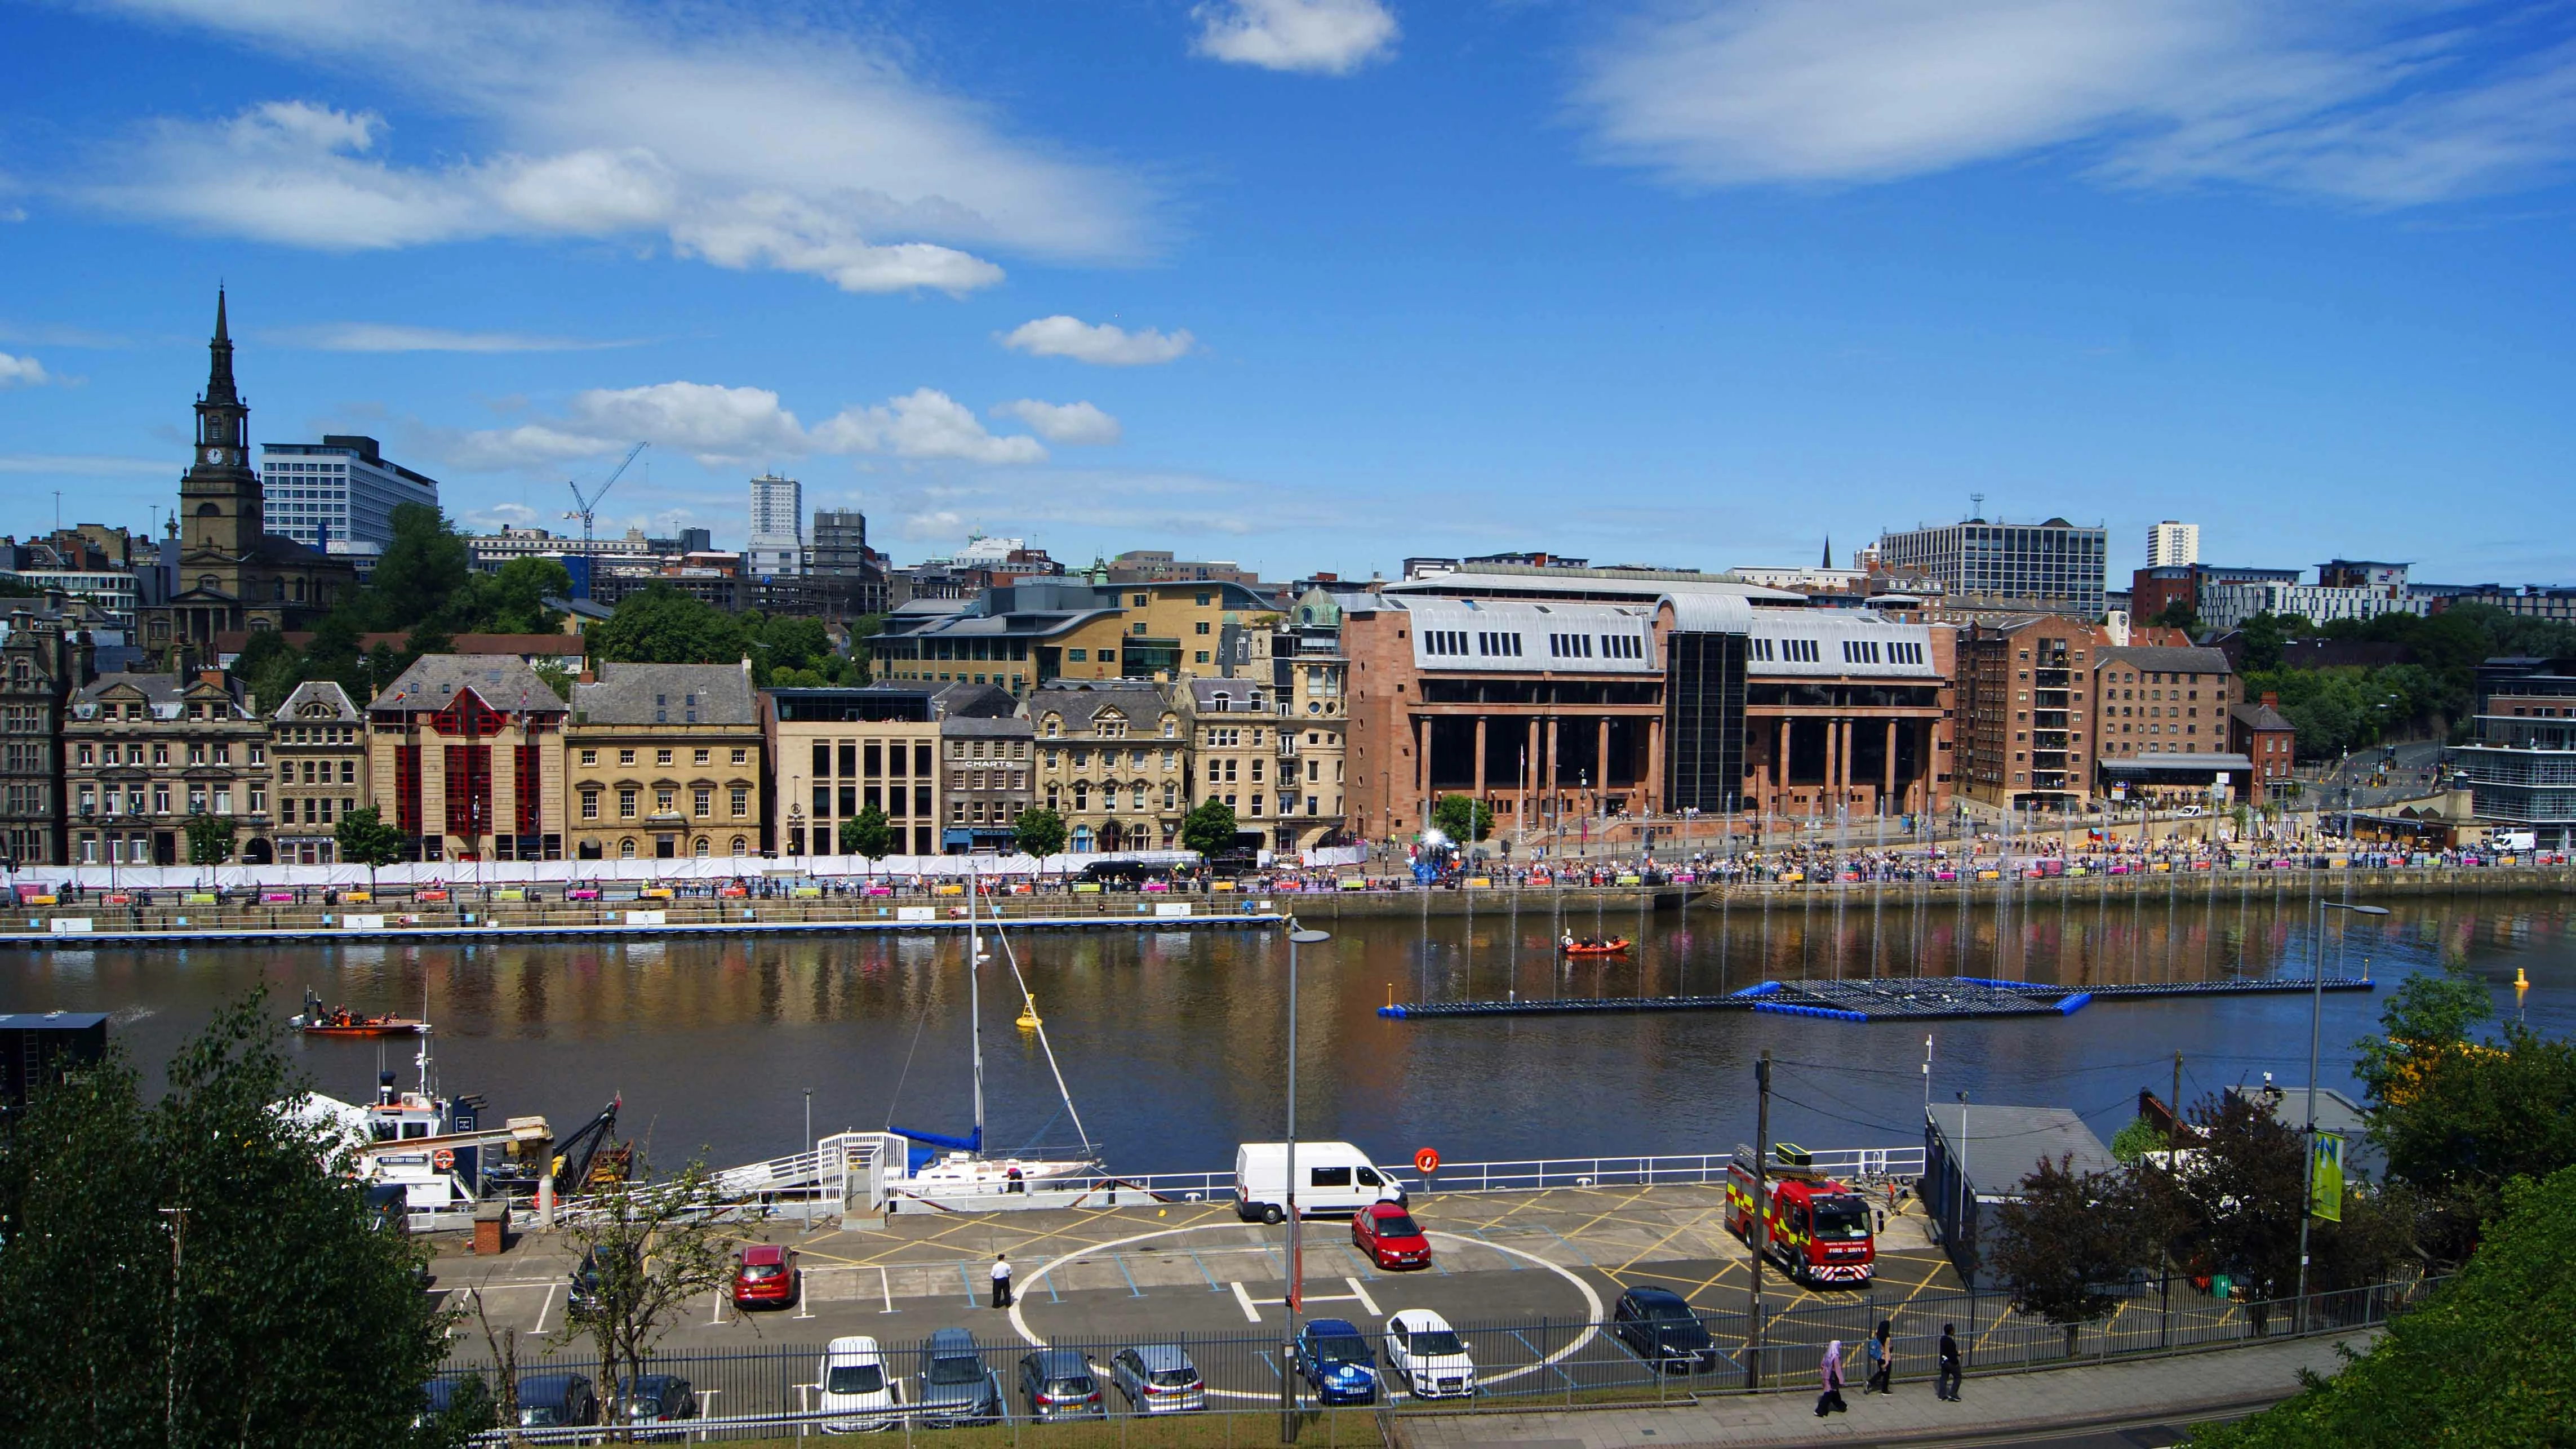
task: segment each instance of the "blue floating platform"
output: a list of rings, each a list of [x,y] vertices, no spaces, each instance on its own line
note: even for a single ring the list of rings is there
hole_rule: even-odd
[[[2242,996],[2308,992],[2321,983],[2295,978],[2238,978],[2200,982],[2118,983],[2075,986],[1966,977],[1909,977],[1844,980],[1764,981],[1729,994],[1647,997],[1520,998],[1389,1004],[1377,1012],[1388,1019],[1744,1011],[1854,1022],[2020,1016],[2069,1015],[2098,1000]],[[2369,991],[2376,985],[2369,977],[2334,977],[2322,981],[2324,991]]]

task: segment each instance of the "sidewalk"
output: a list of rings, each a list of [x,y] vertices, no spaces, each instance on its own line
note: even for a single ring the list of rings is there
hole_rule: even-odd
[[[2233,1409],[2259,1407],[2296,1393],[2301,1368],[2329,1376],[2340,1368],[2339,1341],[2360,1353],[2375,1338],[2375,1331],[2338,1338],[2324,1337],[2202,1352],[2146,1361],[1967,1379],[1960,1404],[1939,1402],[1927,1380],[1900,1380],[1892,1396],[1863,1395],[1856,1385],[1846,1389],[1849,1413],[1814,1418],[1815,1390],[1704,1397],[1696,1406],[1502,1414],[1398,1414],[1387,1419],[1390,1441],[1400,1449],[1675,1449],[1685,1446],[1878,1444],[2071,1428],[2157,1417],[2179,1421]]]

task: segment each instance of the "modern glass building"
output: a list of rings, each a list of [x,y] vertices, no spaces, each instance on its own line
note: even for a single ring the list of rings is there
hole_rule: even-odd
[[[1954,609],[2005,609],[2065,613],[2089,622],[2102,616],[2105,606],[2107,534],[2103,527],[2079,527],[2062,518],[2018,525],[1973,518],[1960,523],[1882,534],[1878,547],[1884,567],[1928,573],[1945,587],[1945,606]]]
[[[377,439],[353,435],[326,435],[319,444],[262,444],[262,477],[265,530],[325,552],[373,555],[392,540],[391,513],[403,503],[438,507],[437,481],[382,458]]]

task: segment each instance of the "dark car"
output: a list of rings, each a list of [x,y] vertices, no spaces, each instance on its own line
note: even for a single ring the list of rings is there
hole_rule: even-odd
[[[699,1401],[692,1385],[686,1378],[664,1374],[648,1374],[637,1377],[625,1396],[625,1412],[628,1423],[639,1426],[673,1424],[698,1418]],[[685,1438],[686,1430],[673,1429],[659,1433],[646,1432],[646,1438]]]
[[[589,1379],[578,1373],[549,1373],[522,1378],[518,1386],[519,1428],[543,1428],[596,1425],[600,1420],[600,1404]]]
[[[1065,1349],[1042,1349],[1025,1355],[1019,1363],[1019,1382],[1022,1396],[1032,1417],[1039,1419],[1062,1417],[1106,1417],[1105,1397],[1083,1354]]]
[[[1612,1333],[1643,1360],[1666,1372],[1700,1372],[1716,1367],[1717,1351],[1710,1334],[1686,1301],[1671,1289],[1651,1285],[1632,1288],[1622,1294],[1611,1315]]]
[[[572,1314],[597,1311],[601,1301],[601,1276],[595,1250],[586,1250],[570,1274],[567,1289],[567,1308]]]
[[[1294,1366],[1323,1404],[1374,1404],[1379,1394],[1379,1377],[1373,1349],[1358,1329],[1347,1320],[1317,1318],[1305,1324],[1293,1344]]]
[[[435,1376],[425,1386],[421,1424],[453,1414],[460,1422],[460,1427],[470,1432],[498,1427],[498,1402],[490,1384],[477,1373]]]
[[[970,1332],[954,1328],[936,1330],[923,1345],[919,1411],[922,1421],[933,1426],[967,1423],[991,1423],[1001,1418],[1002,1406],[998,1376],[986,1366]]]

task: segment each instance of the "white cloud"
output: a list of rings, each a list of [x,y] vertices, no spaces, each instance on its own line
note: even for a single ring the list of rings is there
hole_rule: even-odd
[[[676,381],[626,389],[590,389],[575,395],[560,420],[530,422],[502,429],[432,434],[426,446],[451,465],[471,471],[521,468],[608,455],[643,439],[657,449],[688,455],[711,467],[805,453],[808,447],[805,432],[774,391]]]
[[[767,268],[819,276],[848,291],[973,290],[1000,281],[1001,268],[964,248],[994,247],[1071,260],[1122,259],[1142,253],[1147,190],[1131,177],[1012,137],[988,110],[908,75],[893,44],[865,26],[835,29],[815,11],[735,12],[721,27],[698,24],[684,12],[634,12],[597,0],[432,0],[392,7],[361,0],[107,0],[143,18],[229,37],[270,55],[252,74],[295,76],[298,61],[357,77],[388,108],[408,98],[461,121],[466,142],[426,141],[408,156],[382,110],[344,110],[299,98],[265,100],[224,121],[165,119],[102,158],[66,189],[108,210],[291,246],[353,251],[501,237],[662,238],[679,254],[729,268]]]
[[[948,459],[987,464],[1021,464],[1041,462],[1048,457],[1042,445],[1030,437],[995,435],[987,431],[971,411],[940,391],[924,387],[879,406],[847,409],[815,429],[814,440],[824,451],[886,454],[909,459]]]
[[[992,410],[993,415],[1015,417],[1047,441],[1065,445],[1107,445],[1119,442],[1124,433],[1117,419],[1086,400],[1060,405],[1027,398],[997,405]]]
[[[2468,14],[2394,2],[2320,8],[2275,0],[1858,0],[1836,5],[1758,5],[1749,0],[1696,0],[1655,10],[1619,28],[1589,56],[1575,94],[1605,154],[1688,186],[1886,180],[2052,150],[2071,150],[2107,179],[2136,183],[2245,182],[2383,205],[2415,204],[2525,183],[2576,152],[2576,47],[2478,35]]]
[[[1178,359],[1192,350],[1196,339],[1185,329],[1166,334],[1150,327],[1131,333],[1111,323],[1087,324],[1072,316],[1060,314],[1026,322],[1000,338],[1004,346],[1036,356],[1061,356],[1093,364],[1123,366],[1160,364]]]
[[[1381,0],[1224,0],[1199,6],[1192,12],[1202,26],[1193,46],[1199,53],[1218,60],[1276,70],[1341,75],[1391,53],[1398,35],[1397,21]]]
[[[0,353],[0,388],[19,386],[40,386],[51,380],[46,370],[35,357]]]
[[[640,345],[639,340],[590,340],[506,332],[475,332],[400,324],[339,322],[280,329],[271,335],[289,344],[329,351],[376,353],[442,352],[469,353],[509,353],[602,350]]]

